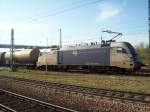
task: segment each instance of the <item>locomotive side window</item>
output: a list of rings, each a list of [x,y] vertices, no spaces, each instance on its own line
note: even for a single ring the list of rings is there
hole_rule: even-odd
[[[117,49],[117,53],[127,53],[126,49],[119,47]]]

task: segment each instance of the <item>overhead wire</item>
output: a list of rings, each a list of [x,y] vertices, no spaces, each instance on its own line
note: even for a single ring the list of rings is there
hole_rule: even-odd
[[[64,7],[71,6],[78,3],[81,3],[81,0],[78,0],[69,4],[64,4],[66,5],[60,6],[55,8],[50,11],[47,11],[47,13],[52,13],[57,11],[61,9],[64,9]],[[22,23],[21,22],[29,21],[36,18],[41,17],[41,15],[37,15],[23,20],[21,20],[15,23],[20,23],[18,22]],[[46,12],[42,12],[42,14],[44,13]]]
[[[57,15],[67,12],[77,9],[83,7],[94,4],[98,3],[102,1],[105,1],[103,0],[96,0],[94,1],[87,2],[80,4],[76,5],[72,7],[61,9],[58,11],[51,13],[50,13],[46,15],[33,18],[33,19],[22,21],[24,24],[30,23],[41,20],[45,18],[46,18]],[[72,4],[74,4],[80,2],[78,1],[77,1]]]
[[[94,4],[104,1],[106,0],[98,0],[85,2],[81,2],[81,0],[79,0],[72,3],[73,6],[69,7],[65,8],[67,7],[63,8],[56,8],[56,11],[54,11],[46,15],[33,18],[33,19],[21,21],[23,23],[21,24],[26,24],[41,20],[44,18],[46,18],[57,15],[67,12],[77,9],[83,7]],[[79,3],[80,1],[80,5]]]
[[[70,43],[80,43],[84,41],[84,42],[91,41],[91,42],[94,41],[92,42],[97,41],[99,40],[100,42],[100,36],[97,37],[94,35],[93,34],[94,38],[89,38],[76,41],[66,41],[62,42],[63,44]],[[140,32],[138,33],[126,33],[122,36],[126,36],[137,35],[141,35],[145,34]],[[105,35],[103,35],[103,40],[104,38],[107,39],[105,38],[109,39],[110,38]],[[83,36],[86,37],[87,37],[87,36]],[[96,32],[95,31],[95,33],[96,33]],[[113,36],[113,35],[112,34],[112,36]],[[88,37],[89,37],[90,36],[88,36]],[[117,37],[117,39],[118,39],[118,38]]]
[[[73,6],[66,8],[56,8],[57,11],[53,11],[53,12],[47,14],[47,15],[36,17],[32,19],[23,21],[24,24],[26,24],[41,20],[45,18],[51,17],[56,15],[63,14],[63,13],[71,11],[79,8],[94,4],[98,3],[102,1],[105,1],[103,0],[97,0],[88,2],[84,2],[81,4],[77,4],[82,0],[78,0],[73,3],[72,4]],[[85,39],[88,40],[93,40],[93,38],[91,39]],[[99,36],[98,38],[100,38]]]

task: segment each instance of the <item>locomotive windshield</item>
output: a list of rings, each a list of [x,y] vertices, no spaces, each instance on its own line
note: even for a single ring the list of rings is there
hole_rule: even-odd
[[[117,53],[127,53],[126,49],[119,47],[117,49]]]

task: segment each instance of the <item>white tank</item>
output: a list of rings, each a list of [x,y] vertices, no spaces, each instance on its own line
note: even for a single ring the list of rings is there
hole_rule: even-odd
[[[14,59],[15,63],[25,64],[36,63],[36,62],[38,59],[39,54],[40,52],[38,48],[33,48],[35,49],[27,49],[19,51],[15,51],[14,55]],[[5,61],[7,62],[11,59],[10,56],[10,52],[7,52],[5,55]]]

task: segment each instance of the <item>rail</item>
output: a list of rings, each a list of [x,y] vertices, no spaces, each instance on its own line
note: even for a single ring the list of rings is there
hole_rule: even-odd
[[[4,111],[5,112],[32,112],[30,111],[40,112],[42,109],[42,112],[52,112],[50,111],[57,112],[77,112],[77,111],[70,109],[55,105],[41,101],[31,98],[21,95],[8,91],[1,89],[0,90],[0,109]]]
[[[135,92],[123,91],[117,90],[105,89],[93,88],[87,87],[83,87],[75,85],[62,84],[58,83],[54,83],[46,81],[38,80],[28,79],[12,77],[4,76],[0,76],[2,78],[10,79],[20,81],[22,82],[35,84],[35,85],[43,87],[53,88],[57,89],[70,91],[75,92],[86,94],[90,94],[91,95],[107,97],[112,98],[118,99],[131,101],[145,103],[150,103],[150,94],[139,93]]]

